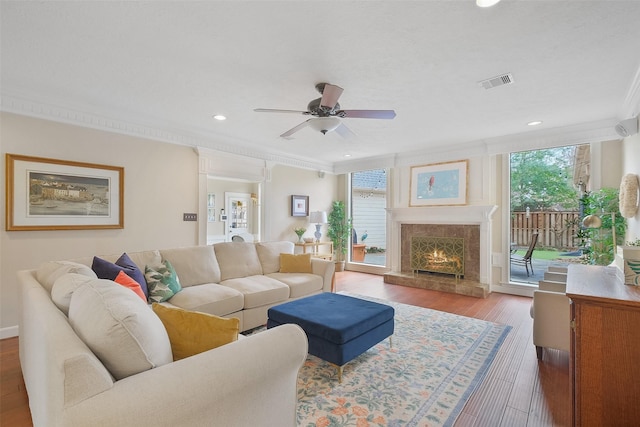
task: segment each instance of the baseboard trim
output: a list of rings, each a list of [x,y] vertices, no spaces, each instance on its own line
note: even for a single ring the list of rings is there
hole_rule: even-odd
[[[15,337],[19,335],[19,330],[18,325],[14,326],[3,328],[0,329],[0,339]]]
[[[533,297],[533,293],[537,288],[537,286],[531,286],[511,284],[500,284],[496,285],[491,285],[491,292],[495,292],[515,295],[529,297]]]

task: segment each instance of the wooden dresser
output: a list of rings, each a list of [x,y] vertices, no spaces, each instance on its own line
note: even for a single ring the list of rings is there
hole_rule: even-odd
[[[572,333],[571,337],[570,374],[573,413],[572,418],[574,426],[640,426],[640,287],[624,285],[622,277],[615,267],[571,265],[568,271],[566,293],[571,301]]]

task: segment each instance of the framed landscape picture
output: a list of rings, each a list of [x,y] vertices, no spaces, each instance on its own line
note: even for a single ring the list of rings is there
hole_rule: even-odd
[[[440,206],[463,205],[467,205],[467,188],[468,160],[440,163],[411,167],[410,186],[410,206]]]
[[[124,168],[120,167],[68,161],[10,154],[6,154],[6,230],[11,231],[36,230],[105,229],[115,229],[124,227],[123,195],[124,191]]]
[[[309,196],[295,195],[291,195],[291,216],[304,217],[309,216]]]

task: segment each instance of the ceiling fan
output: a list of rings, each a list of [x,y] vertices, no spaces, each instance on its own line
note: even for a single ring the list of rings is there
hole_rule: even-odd
[[[283,138],[291,138],[292,135],[305,127],[310,126],[324,134],[335,130],[339,134],[344,137],[350,137],[353,133],[350,129],[341,122],[340,118],[361,118],[384,119],[393,119],[396,115],[395,110],[342,110],[339,103],[337,102],[343,91],[341,87],[327,83],[318,83],[315,87],[322,96],[309,102],[306,111],[257,108],[253,110],[257,112],[290,113],[314,116],[280,135]]]

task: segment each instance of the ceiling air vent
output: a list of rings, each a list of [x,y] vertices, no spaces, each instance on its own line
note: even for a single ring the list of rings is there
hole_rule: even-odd
[[[504,85],[511,84],[514,82],[512,74],[508,73],[501,75],[484,80],[478,83],[485,89],[489,89]]]

